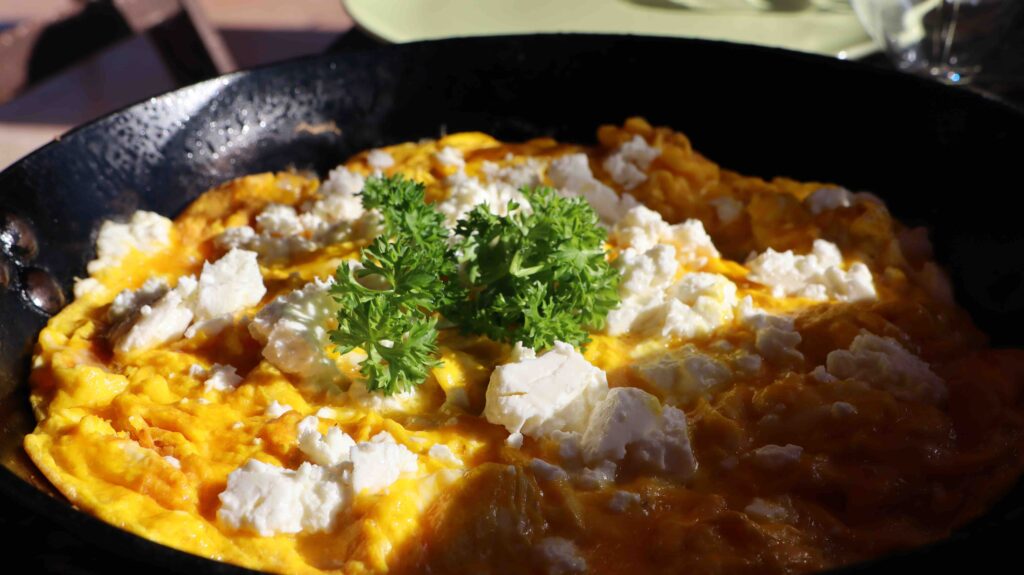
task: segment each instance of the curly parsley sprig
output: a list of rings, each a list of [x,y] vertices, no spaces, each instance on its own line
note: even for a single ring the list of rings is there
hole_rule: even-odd
[[[362,251],[361,267],[340,266],[331,292],[340,305],[337,328],[330,335],[343,354],[358,347],[368,353],[360,368],[369,389],[391,394],[420,384],[436,364],[438,313],[465,332],[481,334],[498,341],[517,342],[539,349],[552,345],[556,339],[582,346],[589,341],[588,330],[603,327],[606,314],[617,305],[618,275],[604,257],[605,233],[591,207],[581,198],[564,198],[549,188],[521,189],[530,207],[509,203],[507,216],[495,216],[484,206],[477,206],[456,225],[454,239],[444,224],[444,216],[424,200],[423,185],[398,176],[387,178],[368,178],[362,193],[363,207],[381,212],[385,232]]]
[[[484,206],[477,206],[456,227],[464,267],[462,277],[469,293],[469,299],[446,308],[444,315],[466,331],[485,335],[495,340],[513,343],[519,341],[533,348],[547,348],[557,340],[579,345],[589,342],[588,329],[603,328],[606,314],[618,304],[617,288],[619,275],[607,262],[604,251],[605,231],[599,226],[596,214],[584,199],[562,197],[549,188],[522,189],[531,209],[510,202],[507,216],[495,216]]]

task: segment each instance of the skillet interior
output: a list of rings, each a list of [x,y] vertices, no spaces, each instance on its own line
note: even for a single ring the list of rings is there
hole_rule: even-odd
[[[1024,233],[1009,203],[1016,188],[1019,157],[1024,148],[1024,115],[970,93],[855,64],[776,50],[702,41],[608,36],[555,35],[440,41],[306,59],[209,81],[150,100],[83,127],[0,173],[0,216],[26,220],[38,244],[38,255],[17,248],[0,256],[13,262],[11,286],[0,289],[0,440],[4,469],[0,469],[0,490],[106,548],[179,571],[233,573],[246,571],[173,551],[132,536],[75,511],[58,498],[21,454],[21,440],[34,424],[26,402],[26,375],[32,342],[48,317],[26,302],[24,289],[32,266],[49,271],[67,294],[74,276],[83,272],[100,221],[142,208],[174,215],[208,187],[243,174],[295,166],[323,171],[363,148],[463,130],[482,130],[511,141],[545,134],[565,140],[591,142],[595,126],[638,114],[687,133],[700,151],[722,165],[748,174],[832,181],[880,194],[901,221],[930,226],[938,257],[951,270],[958,298],[997,345],[1024,345]],[[1023,482],[990,513],[948,542],[847,569],[852,572],[883,568],[972,566],[1016,559],[1008,537],[1024,527]]]

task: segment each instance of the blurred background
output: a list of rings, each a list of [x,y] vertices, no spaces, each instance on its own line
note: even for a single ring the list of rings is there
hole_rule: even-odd
[[[954,83],[964,83],[1016,105],[1024,105],[1024,8],[1023,0],[141,0],[0,0],[0,170],[72,127],[139,100],[222,73],[272,63],[297,56],[398,42],[463,35],[545,32],[596,32],[686,36],[759,44],[866,62],[878,66],[903,69]],[[961,41],[974,58],[984,49],[984,66],[969,78],[960,76],[967,52],[960,52]],[[930,52],[944,60],[941,69],[921,69]],[[956,33],[957,43],[944,43],[939,35]]]
[[[76,125],[131,103],[224,72],[266,64],[297,56],[322,52],[353,26],[339,0],[132,0],[112,2],[89,2],[78,0],[0,0],[0,169]]]

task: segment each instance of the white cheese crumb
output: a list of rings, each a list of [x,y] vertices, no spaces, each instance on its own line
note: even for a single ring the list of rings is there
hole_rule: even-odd
[[[755,518],[777,522],[785,520],[788,516],[788,512],[785,507],[761,498],[755,498],[744,508],[744,512],[748,515]]]
[[[631,461],[644,468],[684,480],[691,476],[697,465],[689,442],[685,414],[679,409],[669,406],[662,407],[656,397],[637,388],[613,388],[594,410],[582,439],[582,449],[585,461],[590,464],[602,461],[621,461],[629,455]]]
[[[324,419],[334,419],[337,415],[334,409],[327,407],[320,407],[315,414],[316,417]]]
[[[853,202],[853,195],[847,190],[843,188],[833,187],[820,188],[805,198],[804,203],[813,214],[817,215],[823,212],[851,206]]]
[[[844,271],[842,256],[836,244],[820,239],[814,241],[812,253],[798,256],[791,250],[777,252],[770,248],[747,262],[750,272],[747,279],[771,287],[773,297],[797,296],[820,301],[831,299],[839,301],[856,301],[876,298],[876,293],[871,272],[863,263],[857,262]]]
[[[154,253],[169,245],[171,232],[173,225],[172,221],[156,213],[141,210],[135,212],[127,223],[121,223],[108,220],[101,225],[96,244],[97,258],[87,264],[87,270],[91,275],[116,265],[133,250],[145,253]]]
[[[359,379],[351,383],[347,393],[349,399],[352,403],[365,409],[379,413],[402,412],[410,412],[416,409],[422,397],[421,393],[422,388],[417,386],[410,389],[387,396],[379,392],[372,392],[367,389],[365,380]]]
[[[627,190],[631,190],[647,180],[646,171],[650,165],[661,153],[659,149],[649,145],[641,135],[635,135],[633,139],[621,145],[617,151],[606,158],[602,164],[613,180]]]
[[[852,379],[862,381],[891,394],[898,399],[934,404],[942,402],[948,396],[944,381],[932,372],[929,365],[902,346],[893,338],[881,337],[863,330],[853,341],[848,350],[836,350],[829,353],[826,360],[828,373],[840,379]]]
[[[674,397],[686,400],[702,396],[707,397],[712,389],[731,380],[734,374],[725,363],[699,351],[695,346],[688,344],[660,357],[656,361],[638,366],[637,370],[647,379],[661,389],[669,393]]]
[[[770,315],[754,308],[749,296],[741,304],[741,317],[744,323],[749,326],[755,335],[754,346],[758,353],[771,363],[782,366],[795,364],[803,361],[803,354],[796,348],[802,342],[802,335],[795,329],[793,318]]]
[[[719,221],[724,225],[728,225],[739,219],[742,215],[745,209],[745,205],[741,202],[729,196],[721,196],[709,200],[708,203],[714,207]]]
[[[631,247],[639,252],[645,252],[660,243],[674,244],[683,263],[696,267],[703,266],[707,259],[721,257],[699,219],[691,219],[678,224],[670,225],[664,221],[659,213],[642,205],[638,205],[628,210],[622,218],[618,220],[609,237],[622,249]]]
[[[520,432],[533,437],[547,436],[555,430],[580,432],[585,428],[591,408],[607,393],[607,380],[603,371],[590,364],[569,344],[557,341],[551,350],[534,358],[506,364],[494,369],[486,393],[486,402],[483,414],[489,422],[502,425],[511,433]]]
[[[257,254],[250,251],[233,249],[214,263],[205,263],[199,279],[195,315],[196,322],[200,322],[224,316],[230,316],[243,309],[254,306],[259,303],[266,291],[257,261]]]
[[[801,446],[790,444],[784,446],[780,446],[775,444],[768,444],[752,451],[753,461],[760,467],[770,470],[777,470],[800,460],[803,450]]]
[[[608,502],[608,509],[615,513],[623,513],[631,507],[639,505],[641,501],[641,497],[639,494],[626,491],[616,490]]]
[[[608,314],[606,330],[609,335],[618,335],[629,333],[670,337],[692,338],[707,335],[719,327],[733,321],[734,309],[737,303],[736,285],[720,274],[697,272],[686,274],[662,294],[658,293],[647,297],[624,299],[619,306]]]
[[[434,154],[435,159],[443,165],[458,168],[463,168],[465,164],[464,156],[461,150],[448,146],[447,146]]]
[[[624,216],[630,209],[637,205],[635,198],[628,194],[619,195],[612,189],[594,177],[590,168],[589,160],[585,154],[579,153],[562,156],[553,160],[547,170],[547,175],[551,182],[565,196],[581,196],[587,200],[601,219],[610,224],[614,223]]]
[[[174,290],[166,291],[166,285],[160,281],[149,280],[136,292],[126,291],[119,294],[112,305],[108,317],[112,323],[112,328],[108,336],[113,343],[116,351],[123,353],[135,350],[151,348],[180,339],[192,321],[196,284],[195,279],[190,276],[180,278]]]
[[[449,465],[458,466],[463,466],[463,461],[455,455],[447,445],[438,443],[431,446],[428,451],[428,455],[431,457]]]
[[[242,380],[243,378],[236,373],[236,368],[232,366],[214,363],[210,369],[209,376],[204,383],[204,389],[207,391],[215,390],[224,392],[234,390]]]
[[[104,285],[96,279],[91,277],[85,278],[76,278],[73,288],[74,297],[79,299],[84,298],[90,294],[100,294],[105,293],[106,289]]]
[[[547,537],[537,544],[536,549],[547,575],[567,575],[575,573],[582,573],[587,571],[587,564],[585,560],[580,554],[576,546],[573,542],[561,537]]]
[[[257,228],[260,232],[279,237],[286,237],[301,234],[304,228],[294,207],[293,206],[270,203],[256,218]]]
[[[830,411],[834,417],[844,417],[857,414],[858,412],[857,408],[853,405],[847,402],[841,401],[837,401],[832,404]]]
[[[364,211],[359,194],[365,183],[364,177],[341,166],[337,166],[320,186],[320,198],[306,202],[299,207],[270,204],[255,218],[259,232],[248,226],[231,227],[215,238],[215,245],[222,249],[244,249],[257,253],[261,261],[270,263],[288,261],[296,255],[313,252],[327,245],[341,241],[349,236],[368,237],[376,235],[379,217],[377,211]]]
[[[522,447],[524,439],[524,435],[519,432],[513,432],[515,433],[510,433],[505,442],[508,446],[514,449],[518,449]]]
[[[508,204],[513,201],[520,205],[520,210],[524,213],[531,213],[529,203],[516,186],[500,181],[484,182],[461,171],[445,179],[448,196],[434,205],[445,217],[445,225],[450,228],[454,228],[458,220],[463,218],[478,205],[485,204],[490,213],[501,216],[508,215]]]
[[[265,415],[270,418],[275,419],[293,410],[291,406],[279,403],[277,400],[273,400],[267,407],[265,410]]]
[[[307,416],[298,423],[297,430],[298,447],[313,463],[325,467],[334,467],[349,460],[351,450],[356,444],[353,439],[336,426],[330,427],[326,435],[322,435],[318,429],[319,419],[315,416]]]
[[[814,379],[821,383],[834,383],[839,379],[829,373],[824,366],[817,366],[812,370],[811,375]]]
[[[346,504],[346,494],[332,472],[316,465],[304,463],[296,470],[292,471],[251,459],[228,476],[227,487],[219,496],[221,506],[217,513],[218,518],[231,528],[252,530],[263,536],[269,536],[279,533],[311,533],[329,531],[333,526],[335,513]]]
[[[391,154],[384,150],[378,149],[374,149],[369,152],[367,156],[367,163],[372,168],[380,170],[386,169],[392,167],[395,163],[395,161]]]
[[[576,486],[588,490],[601,489],[606,487],[616,481],[617,463],[610,461],[604,461],[598,465],[588,468],[584,468],[577,473],[573,479]]]
[[[679,265],[676,256],[676,250],[674,246],[667,244],[659,244],[644,252],[639,252],[632,248],[626,248],[612,264],[620,270],[621,278],[619,286],[620,298],[625,299],[646,296],[652,292],[662,291],[674,282]]]
[[[568,473],[562,468],[535,457],[530,463],[530,467],[533,472],[538,478],[549,481],[564,481],[568,479]]]
[[[329,293],[331,282],[315,280],[302,288],[277,298],[260,310],[248,327],[253,338],[264,344],[263,357],[281,371],[298,376],[306,383],[324,383],[336,380],[340,374],[337,366],[327,353],[330,342],[326,327],[328,319],[334,316],[338,306]]]
[[[350,459],[352,463],[352,488],[354,494],[366,493],[373,494],[382,491],[395,482],[402,473],[414,472],[417,468],[417,456],[403,445],[399,445],[389,433],[381,431],[369,441],[356,444],[351,450]]]

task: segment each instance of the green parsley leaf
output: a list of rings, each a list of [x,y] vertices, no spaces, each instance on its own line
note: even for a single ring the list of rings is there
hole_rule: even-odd
[[[535,348],[548,347],[558,340],[578,345],[589,343],[588,329],[603,328],[606,314],[618,304],[617,288],[619,275],[608,263],[604,254],[605,230],[599,226],[596,214],[583,198],[564,198],[548,187],[521,190],[531,206],[529,211],[513,202],[509,204],[508,216],[502,217],[490,213],[485,206],[477,206],[456,226],[463,267],[462,280],[469,292],[469,299],[444,308],[443,314],[466,331],[483,334],[497,341],[516,342]]]

